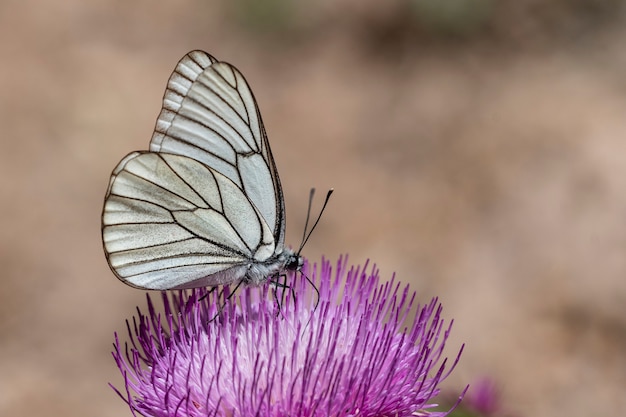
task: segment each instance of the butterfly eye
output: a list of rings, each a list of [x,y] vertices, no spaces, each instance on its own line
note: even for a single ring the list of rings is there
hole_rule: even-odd
[[[303,261],[302,257],[299,256],[294,254],[294,255],[290,256],[287,261],[285,265],[285,269],[288,270],[300,270],[303,265]]]

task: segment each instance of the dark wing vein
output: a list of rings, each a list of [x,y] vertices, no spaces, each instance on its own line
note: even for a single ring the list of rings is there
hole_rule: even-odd
[[[220,192],[220,201],[221,205],[220,210],[216,210],[208,201],[206,201],[202,195],[198,193],[198,192],[193,185],[189,183],[186,179],[182,177],[178,171],[164,159],[162,155],[158,154],[159,158],[163,161],[176,176],[191,189],[198,198],[205,203],[206,206],[222,214],[223,214],[223,203],[222,198]],[[213,173],[209,168],[207,170],[217,184],[217,181]],[[197,207],[193,202],[188,202],[190,203]]]

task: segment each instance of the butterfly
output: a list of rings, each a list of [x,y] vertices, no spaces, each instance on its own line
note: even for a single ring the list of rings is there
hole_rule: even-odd
[[[205,52],[196,50],[185,55],[178,63],[168,82],[160,112],[148,151],[136,151],[125,156],[113,171],[106,194],[102,215],[102,235],[104,251],[110,268],[119,279],[134,287],[159,290],[180,289],[236,283],[258,285],[290,270],[299,270],[304,262],[298,252],[285,247],[285,211],[283,194],[277,170],[255,98],[243,75],[232,65],[222,62]]]

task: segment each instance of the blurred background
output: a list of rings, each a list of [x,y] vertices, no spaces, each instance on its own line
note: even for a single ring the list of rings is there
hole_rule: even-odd
[[[299,245],[310,187],[337,190],[304,253],[313,261],[348,253],[352,263],[375,262],[386,280],[395,272],[401,281],[410,283],[422,302],[439,295],[447,318],[455,320],[450,355],[466,342],[464,357],[445,387],[456,391],[480,376],[492,376],[501,388],[504,406],[515,416],[563,416],[618,415],[626,410],[626,14],[623,0],[317,0],[247,0],[154,2],[150,1],[6,0],[0,3],[0,181],[2,221],[0,229],[0,416],[122,416],[131,414],[106,383],[123,383],[110,354],[114,330],[124,332],[124,322],[145,299],[145,293],[121,284],[108,268],[101,248],[100,211],[110,172],[125,154],[148,146],[167,80],[177,61],[190,50],[200,48],[236,66],[245,74],[258,100],[282,180],[288,214],[287,243]]]

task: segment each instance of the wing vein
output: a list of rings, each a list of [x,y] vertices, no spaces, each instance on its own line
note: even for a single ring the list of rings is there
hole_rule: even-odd
[[[163,157],[160,153],[158,156],[182,182],[186,184],[200,200],[204,202],[206,206],[214,209],[208,201],[196,190],[194,186],[181,176],[179,172],[169,163]],[[210,169],[206,169],[213,177],[215,180],[215,177]],[[221,211],[217,211],[223,214],[223,207],[219,207]],[[198,206],[191,202],[190,203],[197,207]]]
[[[245,138],[239,134],[239,130],[228,120],[223,117],[212,108],[198,100],[190,96],[186,96],[184,99],[198,105],[222,121],[236,132],[243,143],[249,145]],[[250,132],[252,133],[252,130],[249,121],[244,120],[236,109],[220,95],[218,91],[207,85],[206,87],[223,103],[231,109]],[[215,130],[197,120],[188,117],[180,113],[180,110],[176,111],[177,116],[181,116],[198,124],[208,129],[215,131]],[[230,144],[230,142],[227,137],[217,134]],[[235,148],[232,149],[236,152]]]
[[[207,149],[201,147],[193,143],[188,141],[183,137],[174,135],[173,132],[168,131],[172,129],[167,129],[163,134],[167,137],[173,139],[197,149],[210,154],[216,158],[221,160],[231,165],[232,166],[233,164],[221,156]],[[227,143],[230,148],[232,149],[235,154],[239,154],[234,146],[233,146],[228,139],[211,127],[202,123],[197,120],[186,115],[180,113],[176,113],[177,117],[183,118],[188,121],[199,125],[213,132]],[[240,139],[245,142],[245,140],[239,134]]]
[[[167,192],[196,207],[198,207],[197,205],[188,199],[178,193],[159,184],[149,179],[142,176],[136,174],[130,171],[125,170],[126,173],[140,179],[157,187]],[[135,199],[134,197],[130,197],[125,195],[121,195],[113,193],[110,194],[131,199]],[[163,159],[162,154],[157,154],[160,159],[167,164]],[[162,207],[166,210],[173,212],[171,210],[166,207]],[[191,187],[191,188],[197,196],[196,190]],[[172,170],[176,175],[180,178],[176,172]],[[136,200],[140,201],[144,201],[141,199],[136,199]],[[167,166],[171,169],[169,165]],[[185,184],[190,185],[186,183],[186,181]],[[156,203],[152,203],[156,205]]]

